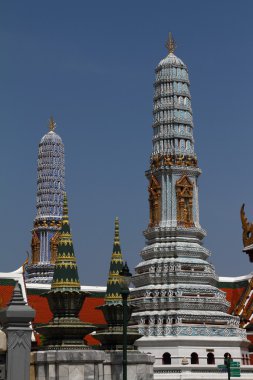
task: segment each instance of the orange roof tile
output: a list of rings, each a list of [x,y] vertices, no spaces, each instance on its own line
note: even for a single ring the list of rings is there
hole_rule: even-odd
[[[245,290],[245,287],[242,287],[238,288],[221,288],[222,291],[226,292],[226,298],[231,304],[230,308],[229,309],[229,313],[231,313],[233,311],[237,304],[240,299],[240,298]]]
[[[10,301],[11,300],[14,288],[14,286],[12,285],[0,285],[0,307],[5,307]]]

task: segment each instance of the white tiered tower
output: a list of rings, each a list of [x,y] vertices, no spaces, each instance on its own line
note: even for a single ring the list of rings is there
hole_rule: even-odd
[[[199,221],[198,186],[197,181],[201,171],[198,166],[196,154],[194,152],[193,125],[187,66],[174,54],[175,44],[171,34],[167,44],[169,53],[158,65],[156,71],[153,116],[153,149],[150,161],[150,169],[145,173],[149,183],[150,222],[145,232],[146,245],[141,254],[142,261],[137,265],[133,279],[135,287],[130,295],[134,309],[132,317],[143,336],[137,343],[140,350],[151,353],[156,356],[156,367],[167,364],[179,369],[167,370],[170,378],[181,379],[180,371],[201,365],[216,368],[217,364],[223,364],[225,354],[230,353],[234,360],[241,362],[242,354],[246,354],[248,344],[244,330],[239,327],[239,318],[227,313],[229,305],[224,292],[218,289],[217,284],[218,279],[213,266],[207,261],[211,253],[201,244],[206,232],[201,227]],[[165,378],[166,370],[157,368],[156,373],[164,374]]]
[[[53,276],[55,263],[57,252],[57,246],[60,232],[63,208],[63,201],[65,185],[64,146],[61,137],[55,133],[56,124],[51,117],[49,125],[49,132],[42,137],[39,146],[38,160],[37,195],[37,199],[36,203],[37,213],[34,223],[34,228],[32,232],[32,241],[31,245],[32,251],[32,259],[30,264],[26,269],[26,282],[35,283],[51,283]]]

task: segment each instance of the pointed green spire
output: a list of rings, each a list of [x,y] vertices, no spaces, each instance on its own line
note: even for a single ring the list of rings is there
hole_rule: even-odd
[[[115,228],[113,248],[108,279],[107,284],[107,289],[105,299],[105,304],[115,304],[122,303],[121,288],[122,278],[119,274],[123,267],[123,259],[120,245],[119,230],[119,220],[117,216],[115,219]]]
[[[55,291],[64,290],[80,290],[80,285],[77,267],[70,228],[68,213],[67,197],[65,192],[64,196],[62,224],[58,246],[58,252],[56,261],[55,266],[53,279],[51,289]]]

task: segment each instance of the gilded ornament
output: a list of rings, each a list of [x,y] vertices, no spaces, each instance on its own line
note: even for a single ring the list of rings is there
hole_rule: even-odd
[[[182,154],[167,154],[164,155],[158,154],[151,157],[151,169],[156,169],[162,166],[162,165],[167,166],[177,165],[178,166],[191,166],[196,167],[197,165],[197,161],[196,157],[186,155]]]
[[[251,278],[247,287],[241,297],[235,308],[234,313],[235,315],[240,316],[241,322],[240,322],[242,327],[244,326],[245,322],[245,320],[249,320],[251,317],[253,313],[253,300],[252,296],[250,296],[250,294],[253,288],[253,278]],[[250,297],[250,301],[249,298],[249,296]],[[247,307],[244,306],[247,305]]]
[[[50,131],[54,131],[56,127],[56,124],[52,116],[51,115],[49,122],[49,129]]]
[[[60,280],[56,279],[58,280],[54,282],[51,287],[52,289],[59,288],[66,288],[70,287],[72,288],[74,287],[79,288],[80,286],[80,282],[72,279],[71,280],[67,279],[66,280],[62,279]]]
[[[243,241],[244,247],[246,247],[252,244],[253,244],[253,223],[249,223],[244,210],[245,204],[243,204],[241,208],[241,219],[243,231]]]
[[[31,246],[32,256],[32,264],[38,264],[40,261],[40,240],[36,231],[33,231]]]
[[[186,227],[191,227],[194,225],[193,220],[192,208],[193,206],[193,186],[191,182],[187,176],[183,175],[176,183],[177,208],[177,224]]]
[[[177,159],[176,165],[180,165],[179,166],[183,165],[184,161],[184,155],[182,154],[183,155],[179,155],[178,154]]]
[[[162,159],[163,159],[161,155],[156,155],[152,157],[151,162],[151,168],[158,168],[160,167],[162,163]]]
[[[176,44],[172,34],[173,33],[169,32],[168,41],[167,39],[166,46],[170,55],[171,52],[173,54],[176,48]]]
[[[151,177],[150,184],[148,188],[149,194],[150,214],[150,218],[149,227],[153,227],[159,224],[161,215],[161,187],[158,180],[157,179],[153,174]]]
[[[241,208],[241,213],[240,211],[243,232],[242,236],[243,238],[244,252],[249,255],[249,258],[250,262],[253,262],[253,223],[249,223],[244,210],[245,205],[243,204]]]
[[[165,155],[164,158],[164,165],[167,166],[172,166],[173,164],[173,156],[171,155]]]
[[[25,269],[28,264],[29,264],[29,254],[27,251],[27,257],[23,264],[22,265],[23,275],[25,273]]]
[[[52,264],[56,264],[55,263],[57,256],[58,245],[60,234],[60,232],[59,231],[54,234],[54,235],[51,239],[50,243],[51,257],[50,261]]]

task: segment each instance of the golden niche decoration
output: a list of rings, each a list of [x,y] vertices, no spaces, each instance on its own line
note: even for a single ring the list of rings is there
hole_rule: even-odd
[[[50,243],[51,258],[50,261],[51,264],[55,264],[57,256],[58,250],[58,246],[60,235],[61,234],[59,230],[58,232],[56,232],[54,236],[51,238]]]
[[[150,184],[148,189],[149,193],[150,214],[150,220],[149,227],[152,227],[158,225],[160,221],[161,215],[161,187],[158,180],[157,179],[154,175],[152,175],[150,180]]]
[[[36,232],[34,230],[32,237],[31,245],[32,255],[32,264],[36,264],[39,263],[40,259],[40,241],[38,236]]]
[[[183,175],[176,183],[177,208],[177,219],[178,225],[186,227],[191,227],[194,225],[193,220],[193,214],[192,210],[193,204],[193,185],[189,179],[186,175]]]

